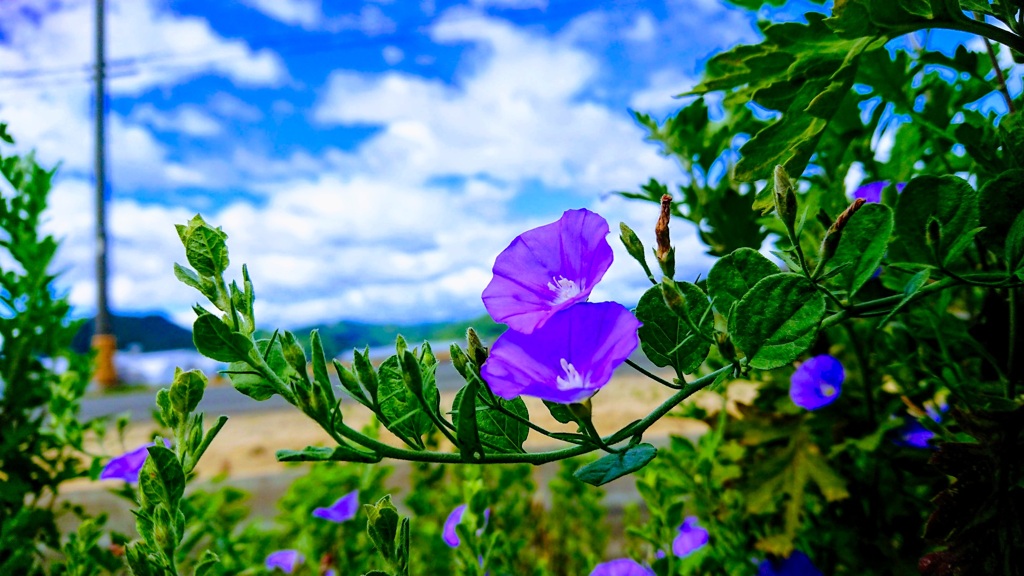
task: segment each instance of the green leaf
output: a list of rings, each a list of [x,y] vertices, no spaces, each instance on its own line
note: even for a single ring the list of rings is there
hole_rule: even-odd
[[[414,448],[423,449],[422,435],[426,434],[433,425],[429,416],[424,410],[439,404],[439,395],[433,379],[433,371],[436,365],[430,367],[430,376],[429,383],[424,373],[415,381],[409,381],[414,385],[418,383],[422,388],[421,393],[423,398],[421,401],[406,382],[406,374],[397,356],[391,356],[380,365],[377,372],[377,378],[380,408],[385,420],[386,427]]]
[[[374,406],[379,407],[378,394],[378,380],[369,356],[369,346],[361,353],[357,350],[353,351],[354,358],[353,365],[356,373],[362,385],[367,391]],[[378,417],[383,417],[383,413],[378,413]],[[382,420],[383,424],[387,425],[387,420]]]
[[[315,462],[338,461],[368,463],[375,463],[380,461],[381,457],[374,453],[365,452],[352,447],[339,445],[334,447],[307,447],[301,450],[279,450],[275,453],[278,461],[283,462]]]
[[[336,402],[333,385],[330,378],[327,368],[327,360],[318,330],[312,330],[310,337],[310,343],[314,380],[319,389],[321,394],[330,406],[334,406]]]
[[[695,285],[685,282],[676,283],[685,300],[690,322],[686,322],[674,313],[665,302],[662,285],[653,286],[641,297],[634,314],[643,323],[638,332],[644,354],[658,367],[673,366],[679,378],[696,370],[707,356],[710,350],[711,343],[709,339],[691,330],[690,325],[698,326],[706,335],[714,328],[712,315],[707,313],[710,305],[705,293]]]
[[[250,338],[244,335],[233,331],[221,320],[209,312],[203,311],[195,321],[193,327],[193,342],[199,352],[209,358],[223,362],[243,362],[248,358],[253,348],[253,344]]]
[[[641,241],[634,231],[624,223],[620,223],[620,239],[626,249],[628,254],[636,260],[642,267],[652,283],[657,283],[646,260],[644,247]]]
[[[905,187],[897,202],[894,223],[894,237],[889,249],[889,259],[893,262],[941,263],[934,260],[932,248],[928,246],[926,238],[926,226],[933,217],[941,225],[942,237],[938,252],[942,256],[950,254],[950,250],[960,237],[978,227],[979,220],[978,207],[978,195],[964,179],[949,175],[937,177],[933,176],[923,176],[915,178]]]
[[[524,453],[523,445],[529,433],[529,428],[523,423],[487,405],[478,392],[475,412],[479,437],[482,442],[486,442],[489,448],[496,449],[503,453]],[[525,420],[529,420],[529,413],[525,403],[519,396],[508,401],[496,396],[493,398],[501,407]],[[462,421],[462,404],[469,401],[463,398],[470,386],[461,389],[456,395],[453,406],[459,407],[458,413],[454,415],[457,421]]]
[[[779,268],[756,250],[749,248],[740,248],[716,261],[708,274],[707,281],[708,292],[713,300],[715,309],[723,315],[727,315],[733,304],[741,299],[757,282],[766,277],[780,272]]]
[[[173,451],[162,446],[154,445],[147,448],[149,454],[140,473],[140,488],[147,502],[148,506],[152,507],[159,503],[165,504],[169,510],[177,510],[179,504],[185,488],[185,477],[181,465]]]
[[[207,383],[207,379],[204,373],[197,369],[183,372],[180,368],[176,368],[172,384],[169,391],[169,398],[174,409],[183,418],[195,411],[203,397]]]
[[[568,405],[549,401],[544,399],[543,402],[554,419],[560,423],[567,424],[576,421],[571,411],[569,410]]]
[[[657,455],[657,449],[651,444],[643,443],[630,448],[623,453],[615,454],[609,454],[589,464],[582,466],[573,474],[576,478],[588,484],[600,486],[641,469],[651,462]]]
[[[229,264],[228,250],[226,244],[227,235],[219,227],[215,228],[209,225],[197,214],[186,226],[176,225],[179,236],[185,248],[188,262],[201,276],[212,277],[219,277],[227,268]]]
[[[1008,271],[1016,276],[1020,279],[1024,280],[1024,211],[1020,211],[1009,230],[1006,239],[1005,253]]]
[[[887,206],[877,203],[870,203],[861,207],[850,219],[843,230],[838,247],[828,266],[827,270],[835,270],[845,264],[849,265],[840,271],[834,282],[847,291],[848,297],[852,297],[876,272],[885,254],[893,228],[893,213]]]
[[[219,557],[207,548],[201,555],[194,568],[194,576],[208,576],[214,574],[216,566],[220,561]]]
[[[796,274],[785,273],[769,276],[761,280],[739,301],[729,318],[729,330],[734,342],[745,354],[751,367],[764,370],[778,368],[795,360],[813,344],[820,323],[824,316],[826,307],[824,297],[807,278]]]
[[[455,405],[458,411],[458,416],[456,422],[456,437],[459,443],[460,450],[465,460],[470,461],[480,461],[484,454],[480,439],[476,412],[477,398],[480,388],[480,381],[476,378],[470,378],[463,390],[459,392]]]
[[[176,428],[182,419],[172,406],[169,389],[163,388],[158,391],[156,395],[156,402],[160,417],[163,421],[163,424],[171,428]]]
[[[332,362],[338,375],[342,385],[352,396],[356,400],[368,408],[373,409],[373,405],[366,396],[355,375],[337,359],[333,359]]]
[[[269,398],[275,393],[285,395],[291,393],[286,390],[280,390],[274,382],[266,379],[255,371],[247,362],[234,362],[229,365],[227,373],[235,389],[256,401],[263,401]],[[261,339],[256,342],[257,349],[270,367],[284,382],[289,382],[298,376],[291,365],[285,360],[279,337],[268,339]]]
[[[911,277],[903,289],[904,297],[878,324],[879,327],[884,326],[890,318],[905,307],[911,300],[928,282],[930,275],[930,269],[925,268]]]
[[[1013,169],[1002,173],[985,184],[978,193],[980,225],[986,227],[979,235],[979,239],[990,249],[998,255],[1003,248],[1009,231],[1016,217],[1024,208],[1024,169]]]
[[[364,505],[368,520],[367,530],[371,540],[380,553],[387,561],[392,562],[396,559],[396,538],[398,531],[400,518],[395,507],[391,504],[390,495],[386,495],[374,505]]]

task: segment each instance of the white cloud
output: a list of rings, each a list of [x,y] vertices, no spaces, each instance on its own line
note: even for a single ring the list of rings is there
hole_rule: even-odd
[[[235,96],[224,92],[218,92],[211,97],[208,102],[207,107],[212,111],[223,118],[236,119],[245,122],[255,122],[263,119],[263,113],[259,108],[247,103]]]
[[[648,42],[656,38],[658,31],[656,22],[654,18],[649,12],[643,11],[638,14],[632,26],[623,33],[623,37],[627,40],[635,42]]]
[[[404,59],[404,52],[396,46],[389,45],[384,47],[382,50],[382,56],[388,65],[396,65]]]
[[[296,25],[309,29],[317,27],[323,21],[322,0],[243,0],[243,3],[263,13],[269,17],[290,25]]]
[[[646,86],[633,94],[630,98],[630,107],[636,111],[654,114],[660,114],[675,110],[685,105],[685,101],[674,97],[691,89],[696,85],[697,80],[672,69],[663,69],[652,74]]]
[[[218,121],[210,116],[202,109],[193,105],[184,105],[172,110],[163,111],[149,104],[136,107],[131,113],[130,118],[139,123],[148,125],[160,131],[167,132],[176,132],[195,137],[209,137],[218,135],[222,133],[222,127]]]
[[[491,7],[507,9],[527,9],[531,8],[546,9],[548,4],[547,0],[472,0],[471,4],[476,7]]]

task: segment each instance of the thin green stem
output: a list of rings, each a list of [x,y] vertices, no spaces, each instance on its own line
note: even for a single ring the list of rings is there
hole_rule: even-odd
[[[676,384],[660,377],[647,370],[638,364],[629,359],[626,359],[625,363],[637,371],[651,379],[667,387],[678,390],[682,389],[685,385],[685,381],[683,385]]]

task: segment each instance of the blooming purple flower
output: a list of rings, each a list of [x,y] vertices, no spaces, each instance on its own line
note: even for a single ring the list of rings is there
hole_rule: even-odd
[[[874,202],[876,203],[881,201],[881,195],[883,191],[890,183],[886,180],[867,183],[857,188],[853,193],[853,199],[862,199],[868,202]],[[897,183],[896,186],[898,192],[902,191],[906,184],[904,183]]]
[[[590,574],[590,576],[653,576],[656,574],[650,569],[629,558],[621,558],[597,565]]]
[[[287,574],[291,574],[298,565],[304,561],[304,557],[297,550],[289,549],[276,551],[267,556],[265,563],[267,569],[272,571],[276,568],[281,570]]]
[[[685,557],[699,549],[708,543],[709,537],[708,531],[699,525],[697,516],[687,516],[679,527],[679,534],[674,538],[672,546],[673,554],[678,557]]]
[[[525,232],[519,236],[497,257],[493,269],[493,278],[483,292],[482,298],[486,309],[495,321],[507,324],[513,330],[524,333],[530,333],[544,325],[555,313],[587,299],[593,288],[603,276],[613,262],[613,252],[606,238],[610,230],[607,222],[602,216],[585,209],[566,211],[558,221]]]
[[[758,576],[822,576],[822,572],[814,566],[808,556],[802,552],[798,551],[794,551],[787,559],[767,560],[762,561],[758,569]]]
[[[113,458],[105,465],[100,474],[99,479],[103,480],[108,479],[117,479],[129,483],[138,483],[140,472],[148,456],[148,448],[156,444],[151,442],[143,445],[136,449],[119,456]],[[164,444],[168,449],[171,445],[169,440],[164,439]]]
[[[899,439],[896,443],[900,445],[914,448],[923,449],[932,447],[930,443],[935,436],[934,432],[924,427],[918,420],[907,417],[905,423],[897,432]],[[941,421],[941,414],[949,407],[943,406],[941,412],[930,406],[925,407],[927,414],[932,421],[938,423]]]
[[[587,399],[610,381],[613,372],[639,345],[637,330],[641,324],[630,311],[616,302],[579,303],[552,316],[544,326],[529,334],[508,330],[493,343],[488,360],[482,366],[482,375],[494,393],[507,400],[523,394],[558,403],[574,403]]]
[[[831,403],[838,398],[845,375],[843,367],[839,360],[829,355],[819,355],[809,359],[799,366],[791,378],[790,397],[796,405],[809,410],[815,410]]]
[[[329,507],[319,507],[314,510],[312,514],[315,517],[338,523],[344,522],[355,517],[357,513],[359,505],[359,490],[354,490],[339,499]]]
[[[467,505],[463,504],[458,506],[450,513],[445,522],[443,529],[442,538],[450,547],[455,548],[459,546],[461,542],[455,527],[461,523],[463,517],[467,509]],[[482,533],[490,517],[490,508],[484,510],[484,526],[477,530],[478,537]]]

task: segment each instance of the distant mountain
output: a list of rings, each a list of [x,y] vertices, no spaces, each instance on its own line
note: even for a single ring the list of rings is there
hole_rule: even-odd
[[[344,321],[326,325],[304,327],[292,331],[307,350],[310,331],[318,328],[327,353],[345,355],[354,348],[392,346],[400,333],[413,347],[425,340],[433,342],[465,341],[467,327],[473,326],[485,342],[491,342],[504,331],[505,326],[494,322],[489,316],[485,315],[475,319],[464,321],[427,323],[410,325],[361,323]],[[179,326],[162,316],[152,315],[143,317],[123,316],[114,316],[112,322],[119,349],[146,352],[186,349],[194,349],[190,330]],[[82,352],[89,350],[94,328],[94,320],[90,319],[83,326],[73,341],[74,350]]]
[[[137,350],[141,352],[150,352],[183,349],[193,349],[192,335],[190,330],[181,327],[162,316],[156,315],[147,316],[112,316],[112,327],[116,336],[119,350]],[[83,326],[73,340],[72,347],[79,352],[89,351],[95,327],[94,319],[90,319]]]
[[[393,346],[398,335],[402,335],[413,347],[425,340],[437,343],[456,341],[465,344],[466,330],[472,326],[485,342],[491,342],[505,330],[505,326],[494,322],[489,316],[485,315],[475,319],[462,321],[427,323],[408,325],[386,324],[374,324],[344,321],[328,325],[315,325],[297,329],[292,331],[300,343],[308,350],[309,333],[314,329],[318,329],[326,351],[330,354],[345,356],[354,348]]]

